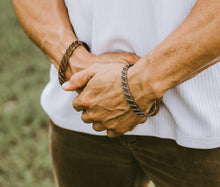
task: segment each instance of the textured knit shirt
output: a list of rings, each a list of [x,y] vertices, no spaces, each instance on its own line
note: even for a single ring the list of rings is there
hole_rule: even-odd
[[[131,52],[141,57],[147,54],[161,42],[176,28],[180,25],[187,16],[197,0],[115,0],[65,0],[70,19],[78,39],[84,41],[89,44],[92,54],[99,55],[109,52]],[[163,102],[157,115],[148,119],[145,123],[137,126],[132,132],[125,133],[129,135],[136,135],[153,136],[162,138],[173,139],[180,145],[187,147],[204,149],[220,147],[220,63],[216,63],[193,78],[171,89],[164,94],[163,98]],[[63,128],[80,132],[97,135],[106,135],[106,131],[100,132],[93,131],[91,124],[85,124],[81,119],[81,113],[74,110],[72,106],[72,101],[77,94],[74,92],[68,92],[64,91],[59,84],[57,71],[52,64],[50,74],[50,80],[42,93],[41,102],[44,109],[54,123]]]

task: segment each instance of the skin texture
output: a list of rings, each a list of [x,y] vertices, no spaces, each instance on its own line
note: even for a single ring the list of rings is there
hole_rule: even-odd
[[[86,86],[78,97],[76,97],[73,103],[73,107],[78,111],[83,110],[82,120],[87,123],[93,123],[93,127],[95,131],[100,131],[108,129],[107,132],[109,137],[113,137],[118,136],[128,131],[133,130],[135,126],[146,121],[147,117],[139,117],[133,112],[125,99],[122,88],[121,83],[121,73],[122,69],[125,65],[125,63],[114,63],[106,65],[100,64],[95,64],[71,77],[70,81],[63,84],[63,88],[68,91],[76,90],[82,87],[82,85],[86,85]],[[154,100],[149,102],[148,107],[152,106]],[[161,98],[157,100],[160,102]],[[158,111],[156,109],[155,115]]]
[[[185,21],[176,29],[160,44],[148,54],[141,58],[129,53],[110,53],[96,56],[88,52],[83,46],[79,46],[74,52],[70,60],[70,64],[66,72],[67,82],[63,87],[65,91],[72,91],[77,90],[80,94],[73,102],[73,107],[78,111],[83,110],[82,119],[88,123],[93,123],[93,128],[99,131],[107,129],[107,136],[114,137],[123,134],[146,120],[146,118],[136,116],[131,110],[124,97],[121,86],[121,71],[123,66],[127,63],[136,63],[128,71],[128,85],[135,101],[142,111],[147,113],[154,100],[158,100],[168,90],[176,86],[217,62],[220,54],[220,11],[220,4],[219,0],[212,0],[206,1],[202,0],[198,0],[191,12]],[[66,49],[76,38],[73,28],[71,26],[63,0],[52,0],[42,1],[34,0],[30,1],[24,0],[12,0],[17,15],[22,27],[27,34],[42,50],[48,57],[58,70],[60,60]]]
[[[160,44],[148,54],[143,57],[133,66],[128,71],[128,82],[131,93],[135,101],[142,111],[148,112],[154,100],[158,99],[168,90],[178,85],[188,79],[193,77],[206,68],[218,62],[220,53],[220,4],[219,0],[213,0],[207,1],[199,0],[194,7],[189,15],[183,23],[176,29]],[[82,120],[88,123],[93,123],[94,130],[103,130],[107,129],[107,136],[114,137],[121,135],[130,130],[140,123],[145,121],[147,118],[141,118],[137,116],[132,112],[123,96],[123,92],[121,86],[121,79],[120,77],[123,64],[114,63],[109,65],[94,65],[85,70],[73,75],[69,81],[63,85],[63,89],[69,91],[76,90],[81,87],[85,87],[81,93],[73,102],[73,107],[78,111],[83,110],[82,116]]]
[[[68,47],[73,41],[78,40],[71,25],[65,5],[63,0],[51,0],[43,1],[33,0],[29,1],[25,0],[12,0],[13,5],[18,19],[21,25],[25,32],[29,37],[47,56],[56,68],[57,69],[59,68],[59,64],[61,60],[63,55]],[[69,61],[69,65],[67,68],[66,74],[65,76],[67,80],[75,73],[79,71],[83,70],[93,64],[100,63],[107,63],[121,62],[134,63],[140,58],[135,55],[131,53],[108,53],[98,56],[96,56],[88,52],[83,46],[79,46],[74,51]]]

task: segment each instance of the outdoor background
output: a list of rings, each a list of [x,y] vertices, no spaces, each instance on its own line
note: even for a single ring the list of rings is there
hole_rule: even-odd
[[[49,77],[49,69],[50,63],[42,53],[29,39],[23,32],[17,20],[10,0],[1,0],[0,5],[0,187],[50,187],[55,186],[53,180],[51,165],[51,160],[49,155],[48,136],[48,118],[41,108],[40,103],[40,94],[47,82]]]
[[[51,160],[49,152],[48,123],[48,118],[40,106],[40,94],[49,79],[49,74],[50,62],[44,55],[30,40],[24,33],[19,24],[16,17],[10,0],[1,0],[0,3],[0,187],[54,187],[55,185],[53,180]]]

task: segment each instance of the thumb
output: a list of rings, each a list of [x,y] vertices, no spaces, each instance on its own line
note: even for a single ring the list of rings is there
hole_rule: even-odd
[[[93,77],[95,73],[91,71],[88,69],[78,72],[71,76],[70,80],[66,82],[62,85],[62,88],[66,91],[75,91],[83,87],[85,87],[89,80]]]

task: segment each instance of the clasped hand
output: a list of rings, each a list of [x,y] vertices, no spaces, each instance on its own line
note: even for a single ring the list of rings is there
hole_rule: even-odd
[[[115,63],[104,64],[100,64],[96,63],[90,66],[86,69],[76,73],[71,77],[69,81],[63,84],[63,89],[67,91],[75,91],[81,88],[84,88],[79,94],[73,101],[73,106],[76,111],[82,111],[82,120],[86,123],[93,123],[93,130],[100,131],[107,130],[107,137],[116,137],[134,129],[136,125],[137,125],[146,121],[146,117],[140,117],[135,114],[131,109],[126,100],[124,96],[123,91],[121,84],[121,75],[122,69],[126,64],[131,63],[136,63],[140,58],[134,55],[126,53],[130,58],[123,58],[123,52],[121,56],[116,56]]]

